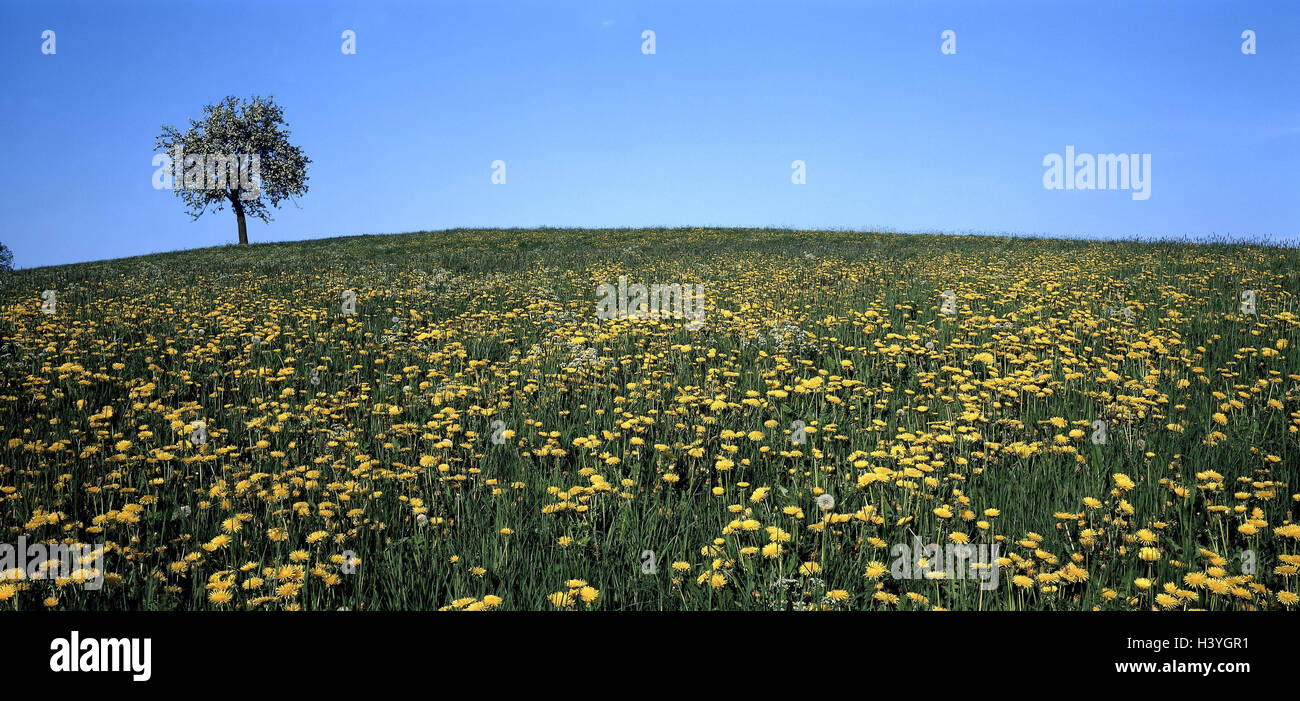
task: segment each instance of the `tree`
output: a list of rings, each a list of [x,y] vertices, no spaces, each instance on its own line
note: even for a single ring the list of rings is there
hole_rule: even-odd
[[[155,187],[168,187],[160,183],[170,175],[172,188],[194,220],[210,208],[220,212],[228,203],[237,216],[239,244],[248,244],[246,214],[271,222],[270,210],[286,198],[299,197],[306,193],[308,159],[299,148],[290,144],[282,108],[274,102],[274,97],[243,100],[230,96],[214,105],[204,106],[201,120],[190,119],[189,129],[183,133],[173,126],[165,125],[154,146],[169,153],[171,168],[161,167],[155,174]],[[160,153],[154,160],[155,167],[169,159]]]
[[[7,245],[0,243],[0,271],[11,271],[13,262],[13,254]]]

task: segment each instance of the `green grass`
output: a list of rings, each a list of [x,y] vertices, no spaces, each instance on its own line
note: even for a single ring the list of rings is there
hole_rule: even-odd
[[[551,609],[576,578],[591,587],[572,607],[609,610],[817,608],[987,609],[1286,608],[1294,595],[1300,379],[1300,251],[1257,244],[1074,240],[734,229],[532,230],[457,231],[222,247],[15,272],[0,278],[0,498],[0,543],[27,539],[108,544],[108,584],[99,592],[44,580],[0,584],[0,608],[141,609],[274,608],[428,609],[498,595],[502,609]],[[1002,548],[998,588],[983,592],[977,582],[864,577],[873,560],[889,567],[895,544],[946,542],[956,533]],[[707,300],[703,329],[690,330],[684,320],[603,320],[596,318],[596,287],[622,275],[635,282],[703,284]],[[775,558],[747,550],[769,544],[769,526],[790,534]],[[193,445],[189,425],[201,418],[210,440]],[[341,313],[340,295],[357,292],[357,314]],[[803,444],[792,441],[795,421],[816,429]],[[45,289],[57,292],[56,314],[40,311]],[[1094,420],[1106,421],[1107,443],[1091,442]],[[1255,292],[1255,314],[1242,313],[1241,291]],[[956,314],[941,313],[946,290],[956,294]],[[825,515],[815,502],[823,492],[837,501]],[[654,551],[656,572],[643,572],[644,551]],[[490,440],[497,427],[514,432],[502,445]],[[1148,532],[1156,559],[1138,556]]]

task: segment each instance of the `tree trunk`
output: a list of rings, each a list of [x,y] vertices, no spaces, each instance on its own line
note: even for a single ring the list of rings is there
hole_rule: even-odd
[[[243,205],[237,195],[231,198],[238,222],[238,230],[239,244],[248,244],[247,230],[245,214]]]

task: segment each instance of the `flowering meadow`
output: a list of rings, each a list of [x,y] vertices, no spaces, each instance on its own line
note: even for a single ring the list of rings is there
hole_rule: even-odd
[[[1294,610],[1300,590],[1300,251],[1272,246],[720,229],[457,231],[214,248],[5,273],[0,288],[0,543],[103,544],[103,561],[58,568],[0,567],[0,610],[732,610]],[[637,302],[598,315],[598,288],[626,284],[694,287],[699,317],[631,313]],[[978,576],[895,554],[914,545],[998,547]]]

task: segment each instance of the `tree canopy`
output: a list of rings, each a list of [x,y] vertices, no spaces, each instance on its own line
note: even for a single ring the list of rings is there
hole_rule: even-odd
[[[172,160],[172,189],[195,220],[207,211],[221,211],[228,203],[237,214],[240,244],[248,243],[245,214],[271,222],[271,208],[278,208],[283,200],[304,195],[307,190],[307,170],[310,162],[301,149],[290,143],[282,107],[276,104],[273,96],[265,99],[257,96],[244,100],[231,96],[215,104],[204,106],[201,119],[190,119],[189,128],[183,132],[171,125],[166,125],[156,140],[155,148],[166,151]]]

